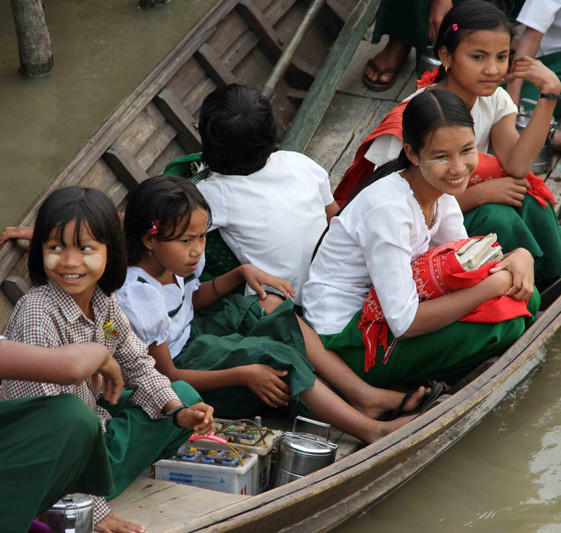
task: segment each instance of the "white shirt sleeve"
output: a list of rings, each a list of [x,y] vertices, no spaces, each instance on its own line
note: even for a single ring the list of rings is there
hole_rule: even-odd
[[[220,177],[212,176],[198,183],[197,187],[204,197],[210,207],[212,218],[212,223],[209,229],[209,231],[219,228],[228,226],[228,212],[226,200],[220,181]]]
[[[365,158],[376,165],[378,167],[397,158],[399,155],[403,146],[402,141],[396,136],[388,134],[384,134],[375,139],[365,154]]]
[[[495,114],[493,124],[495,124],[503,118],[508,115],[517,113],[518,109],[516,105],[513,101],[510,95],[502,87],[498,87],[492,97],[495,101],[494,106]]]
[[[561,0],[526,0],[521,9],[517,18],[517,22],[523,24],[544,34],[548,31],[554,21],[555,15],[561,8]]]
[[[459,205],[455,197],[448,195],[443,195],[439,201],[439,208],[441,215],[441,219],[440,224],[436,232],[432,237],[430,247],[431,248],[459,239],[463,239],[468,237],[467,232],[463,223],[464,218]]]
[[[409,205],[402,203],[390,202],[386,200],[383,205],[374,206],[362,214],[352,237],[357,240],[364,254],[368,271],[388,325],[395,337],[399,337],[405,333],[415,318],[418,306],[418,295],[411,267],[412,251],[410,243],[410,236],[412,232],[412,217]]]
[[[136,334],[146,345],[150,345],[155,342],[159,345],[167,341],[169,336],[171,323],[162,294],[154,287],[149,284],[138,281],[133,281],[124,285],[117,293],[119,304],[129,321],[133,330]]]

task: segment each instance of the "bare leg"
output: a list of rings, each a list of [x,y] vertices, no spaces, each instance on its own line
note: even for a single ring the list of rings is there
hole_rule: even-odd
[[[325,349],[320,338],[304,321],[297,316],[304,339],[308,358],[319,376],[326,381],[340,393],[357,411],[373,419],[378,419],[386,412],[396,409],[404,398],[404,393],[375,387],[368,384],[352,371],[336,353]],[[404,406],[405,411],[415,409],[421,402],[427,391],[424,387],[419,387]],[[268,295],[266,299],[258,302],[270,314],[283,300],[274,295]]]
[[[309,406],[314,417],[330,424],[366,443],[371,443],[396,430],[415,418],[415,416],[404,417],[388,422],[380,422],[365,415],[355,409],[317,379],[314,386],[301,394],[303,398]]]
[[[298,317],[306,347],[307,356],[319,376],[340,392],[352,406],[365,415],[375,419],[380,418],[386,412],[397,408],[403,398],[404,394],[400,392],[374,387],[364,381],[348,367],[346,363],[334,352],[325,349],[319,336],[303,321]],[[404,407],[404,411],[415,409],[421,402],[427,391],[424,386],[420,388],[413,394]]]

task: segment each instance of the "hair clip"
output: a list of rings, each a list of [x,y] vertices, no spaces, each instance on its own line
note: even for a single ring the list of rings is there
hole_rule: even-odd
[[[158,233],[159,220],[154,220],[156,221],[152,221],[152,224],[148,232],[149,232],[150,235],[157,235]]]
[[[458,31],[458,25],[454,23],[453,25],[452,23],[452,27],[453,31]]]

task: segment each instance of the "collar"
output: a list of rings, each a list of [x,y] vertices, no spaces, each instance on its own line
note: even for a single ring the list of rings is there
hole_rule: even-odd
[[[84,315],[79,307],[73,299],[55,283],[48,279],[47,286],[49,291],[54,301],[60,310],[61,314],[65,317],[68,322],[73,323],[77,322],[80,318],[89,319]],[[107,297],[97,285],[92,298],[92,304],[95,320],[102,320],[105,315],[107,304]]]

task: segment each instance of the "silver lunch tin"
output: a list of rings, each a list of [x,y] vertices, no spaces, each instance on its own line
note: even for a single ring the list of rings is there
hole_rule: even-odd
[[[296,417],[292,432],[285,432],[280,440],[274,476],[273,487],[281,486],[334,463],[338,445],[329,442],[329,425],[302,417]],[[296,432],[296,427],[299,422],[317,425],[327,430],[327,436],[323,439],[315,435]]]
[[[90,533],[94,530],[93,513],[93,497],[83,494],[71,494],[64,497],[39,516],[39,520],[48,525],[51,529],[52,533]]]

